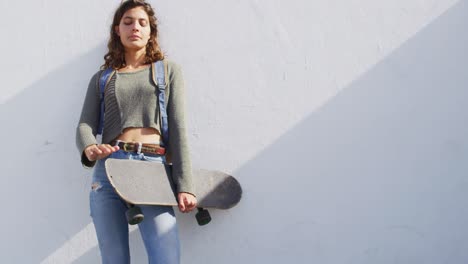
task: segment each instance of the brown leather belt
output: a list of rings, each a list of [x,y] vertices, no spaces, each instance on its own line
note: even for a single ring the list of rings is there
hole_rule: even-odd
[[[112,141],[110,144],[113,146],[119,146],[120,149],[129,152],[141,153],[145,154],[164,155],[166,152],[164,147],[162,147],[158,144],[143,143],[135,142]]]

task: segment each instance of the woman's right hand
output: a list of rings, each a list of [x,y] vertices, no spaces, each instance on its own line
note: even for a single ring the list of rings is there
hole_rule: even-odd
[[[108,144],[102,144],[98,145],[91,145],[85,148],[84,152],[89,161],[95,161],[101,159],[102,159],[119,150],[119,146],[112,146]]]

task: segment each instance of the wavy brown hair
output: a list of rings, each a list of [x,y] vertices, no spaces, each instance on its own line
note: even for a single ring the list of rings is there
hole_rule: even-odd
[[[112,24],[110,28],[110,38],[108,44],[108,52],[104,57],[105,62],[101,68],[103,69],[108,68],[119,69],[126,66],[125,57],[125,50],[120,40],[120,38],[115,31],[115,26],[119,25],[124,13],[131,9],[138,7],[142,7],[149,17],[149,22],[151,31],[150,34],[150,38],[146,46],[146,53],[145,64],[149,64],[159,60],[165,59],[157,40],[158,35],[157,22],[154,11],[150,4],[143,0],[126,0],[120,5],[115,12]]]

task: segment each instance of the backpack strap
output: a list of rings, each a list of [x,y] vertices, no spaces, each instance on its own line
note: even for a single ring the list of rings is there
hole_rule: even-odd
[[[97,134],[101,135],[103,131],[104,117],[105,108],[104,103],[104,95],[105,89],[115,71],[111,68],[106,68],[102,73],[99,80],[100,108],[100,112],[98,130]]]
[[[157,86],[159,91],[158,96],[159,109],[161,122],[161,130],[163,141],[161,145],[163,146],[165,145],[167,146],[169,141],[168,124],[168,119],[165,101],[166,91],[166,79],[165,64],[163,60],[161,60],[154,63],[153,70],[153,80]]]

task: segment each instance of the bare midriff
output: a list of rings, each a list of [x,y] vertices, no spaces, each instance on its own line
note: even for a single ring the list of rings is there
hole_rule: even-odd
[[[157,129],[148,127],[142,128],[130,127],[132,128],[124,128],[123,133],[119,135],[116,139],[121,141],[128,142],[155,143],[161,141],[161,137],[159,132]]]

